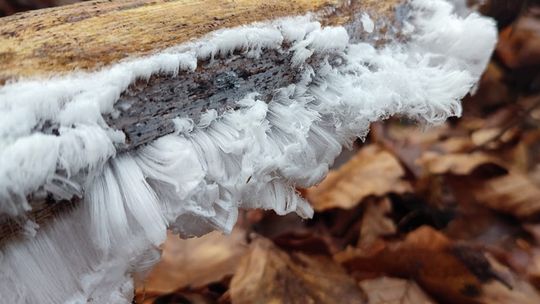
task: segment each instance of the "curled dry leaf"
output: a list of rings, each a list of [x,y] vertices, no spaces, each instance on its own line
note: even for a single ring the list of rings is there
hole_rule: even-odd
[[[500,42],[499,42],[496,50],[503,63],[508,67],[515,68],[529,67],[540,64],[540,22],[535,18],[533,16],[521,18],[514,26],[506,28],[500,35]]]
[[[540,213],[540,188],[535,184],[525,175],[515,171],[509,171],[508,174],[487,179],[463,178],[449,178],[457,198],[460,203],[474,203],[483,205],[498,211],[510,214],[518,218],[525,219],[536,218]],[[460,191],[460,189],[467,189],[467,191]]]
[[[521,140],[516,148],[513,156],[514,160],[513,162],[516,167],[520,169],[524,172],[528,172],[529,178],[538,186],[540,186],[540,108],[539,111],[539,117],[536,119],[539,123],[539,128],[535,130],[532,130],[524,132]]]
[[[353,279],[337,264],[329,258],[322,256],[311,256],[300,253],[292,253],[288,254],[274,246],[268,239],[256,238],[251,245],[249,253],[242,258],[238,269],[231,282],[230,291],[231,301],[236,304],[249,303],[329,303],[333,304],[337,301],[344,303],[365,303],[364,295]]]
[[[416,162],[417,158],[429,147],[437,142],[442,133],[446,131],[446,125],[425,131],[417,127],[398,125],[394,123],[387,124],[375,123],[372,127],[371,135],[375,142],[383,146],[395,156],[406,168],[413,176],[417,177],[422,176],[423,170]]]
[[[470,137],[460,136],[461,137],[455,136],[456,137],[451,137],[441,142],[434,145],[435,148],[442,151],[446,153],[460,153],[464,151],[468,151],[474,148],[475,146]]]
[[[538,288],[540,288],[540,224],[526,224],[522,226],[531,236],[533,239],[530,246],[527,246],[526,250],[526,254],[522,254],[521,256],[512,255],[513,261],[521,262],[518,266],[522,266],[520,270],[525,273],[530,281]]]
[[[512,172],[504,176],[491,179],[486,182],[482,183],[479,187],[475,188],[473,192],[477,201],[498,210],[510,213],[518,217],[523,218],[533,217],[540,214],[540,189],[525,176],[516,172]]]
[[[434,304],[435,302],[427,296],[421,288],[413,281],[395,278],[385,277],[380,277],[380,278],[364,280],[360,282],[360,287],[363,289],[367,296],[369,304]]]
[[[527,263],[526,272],[527,276],[530,281],[538,288],[540,288],[540,248],[537,247],[529,251],[529,257],[530,259],[528,265]]]
[[[170,233],[163,247],[162,259],[153,269],[142,285],[137,287],[137,293],[145,296],[164,294],[186,287],[200,287],[210,283],[219,281],[225,277],[231,275],[235,272],[239,259],[248,250],[245,241],[245,231],[236,228],[229,236],[216,232],[211,233],[199,238],[187,239],[181,239],[177,236]]]
[[[334,208],[351,209],[368,196],[381,196],[390,192],[399,193],[403,193],[411,191],[411,187],[409,183],[403,179],[405,172],[395,157],[388,152],[375,145],[370,145],[361,149],[352,159],[335,171],[331,171],[325,180],[318,186],[308,189],[306,195],[308,199],[312,204],[315,210],[320,211]]]
[[[540,215],[540,188],[526,175],[512,168],[507,168],[496,158],[481,152],[477,152],[469,154],[459,153],[441,155],[434,152],[426,152],[419,161],[431,174],[440,175],[448,175],[447,180],[451,186],[454,194],[460,204],[479,204],[501,212],[507,213],[522,219],[529,219]],[[471,175],[481,167],[488,170],[482,170],[485,176],[481,177]]]
[[[503,168],[499,165],[499,161],[495,158],[481,152],[469,153],[471,154],[466,153],[440,154],[433,152],[425,152],[419,160],[419,161],[427,170],[430,174],[443,174],[466,175],[470,174],[477,168],[482,165],[489,164],[493,164]]]
[[[491,128],[481,129],[476,131],[471,134],[471,139],[474,144],[478,147],[485,149],[496,149],[500,148],[502,144],[505,144],[517,138],[520,133],[520,128],[514,127],[507,129],[495,128]]]
[[[522,250],[514,250],[507,252],[506,259],[507,257],[507,261],[512,267],[518,273],[529,280],[536,288],[540,288],[540,248],[536,247],[532,247],[530,248],[519,248]]]
[[[517,240],[524,235],[523,229],[515,224],[515,220],[501,214],[485,206],[474,204],[468,204],[466,205],[460,205],[456,211],[456,215],[448,224],[444,229],[445,235],[451,239],[469,242],[483,247],[492,248],[505,251],[514,247]]]
[[[540,164],[536,164],[531,170],[528,175],[531,180],[538,186],[540,186]]]
[[[449,303],[489,303],[481,301],[484,293],[483,285],[489,282],[500,279],[500,275],[494,271],[485,255],[476,249],[468,246],[457,244],[452,242],[439,232],[431,228],[424,226],[412,232],[402,241],[392,243],[380,244],[369,251],[356,249],[351,249],[335,255],[335,259],[343,264],[348,269],[358,274],[383,274],[405,278],[413,278],[425,290],[437,298]]]
[[[518,280],[512,284],[512,289],[510,289],[499,282],[490,282],[484,285],[482,299],[478,303],[495,304],[535,304],[540,303],[540,297],[537,290],[529,283],[523,280]]]
[[[471,115],[472,111],[477,110],[482,110],[490,107],[490,108],[507,103],[511,100],[509,87],[504,81],[505,74],[503,69],[498,64],[491,62],[487,67],[480,81],[480,84],[477,92],[473,95],[466,98],[466,102],[463,104],[466,115]]]
[[[372,246],[372,244],[382,237],[395,234],[397,230],[395,224],[388,216],[392,209],[391,202],[386,198],[381,199],[375,199],[367,201],[360,228],[360,238],[358,243],[358,247],[363,248],[368,248]]]
[[[471,139],[473,143],[477,146],[481,146],[493,140],[500,135],[501,131],[499,128],[484,128],[486,129],[481,129],[476,131],[471,134]]]

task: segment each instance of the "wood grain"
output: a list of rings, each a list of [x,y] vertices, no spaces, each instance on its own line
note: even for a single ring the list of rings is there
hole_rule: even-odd
[[[124,58],[149,54],[202,36],[217,29],[231,27],[292,15],[300,15],[309,12],[332,12],[332,8],[341,8],[351,1],[343,0],[179,0],[174,1],[152,0],[142,0],[112,1],[100,0],[18,14],[0,19],[0,83],[10,79],[32,76],[43,76],[67,72],[73,70],[85,70],[99,68]],[[394,5],[399,1],[393,0],[378,1],[363,1],[362,6],[382,11],[390,5]],[[339,19],[327,20],[340,23],[346,22],[350,16],[342,15]]]

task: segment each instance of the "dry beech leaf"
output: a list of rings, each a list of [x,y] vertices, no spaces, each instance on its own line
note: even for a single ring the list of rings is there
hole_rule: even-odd
[[[531,263],[527,265],[527,275],[530,281],[538,288],[540,288],[540,248],[534,248],[531,252]]]
[[[527,254],[518,256],[514,255],[510,256],[512,257],[520,263],[521,268],[522,272],[525,272],[530,281],[538,288],[540,288],[540,224],[524,224],[523,227],[531,236],[533,239],[532,243],[531,248],[527,248]]]
[[[506,66],[512,68],[518,68],[529,67],[540,64],[540,22],[537,18],[531,17],[523,17],[514,26],[508,27],[500,34],[500,41],[497,46],[497,52],[499,57]]]
[[[467,178],[458,177],[449,179],[455,191],[456,197],[460,203],[473,203],[480,204],[498,211],[510,214],[521,219],[527,219],[537,217],[540,213],[540,188],[526,176],[516,171],[509,171],[508,174],[487,179],[481,179],[469,177]],[[460,190],[467,189],[467,191]]]
[[[515,253],[511,255],[509,254],[511,259],[512,265],[516,268],[528,278],[528,280],[538,288],[540,287],[540,248],[536,247],[528,250]],[[521,265],[514,265],[518,263]]]
[[[532,181],[538,186],[540,186],[540,164],[536,164],[531,170],[528,175],[531,180]]]
[[[504,82],[505,72],[498,64],[491,62],[488,65],[482,76],[477,92],[473,96],[468,96],[464,104],[465,110],[463,111],[469,115],[476,109],[482,110],[489,107],[493,108],[495,106],[507,103],[511,100],[510,91],[507,84]]]
[[[511,285],[511,289],[504,285],[499,281],[492,281],[485,284],[484,283],[481,303],[494,304],[505,304],[509,303],[516,304],[535,304],[540,303],[540,295],[533,285],[524,279],[513,274],[508,267],[500,263],[488,254],[487,257],[489,260],[491,265],[504,279],[507,283]]]
[[[520,218],[527,219],[532,218],[540,214],[540,189],[528,176],[511,168],[507,170],[498,159],[481,152],[477,152],[469,154],[458,153],[441,155],[434,152],[425,152],[419,161],[431,174],[440,174],[455,175],[448,177],[448,181],[454,190],[453,192],[460,204],[476,203],[498,211],[510,214]],[[475,176],[469,176],[477,169],[488,164],[496,174],[482,178]]]
[[[473,192],[477,201],[497,210],[509,213],[521,218],[527,218],[537,216],[540,212],[540,189],[529,179],[525,176],[516,172],[512,172],[501,177],[493,178],[479,185],[481,186],[475,188]]]
[[[409,183],[402,179],[405,173],[402,167],[394,156],[388,152],[375,145],[370,145],[361,149],[353,158],[343,165],[337,170],[330,172],[327,177],[321,184],[306,191],[306,195],[308,199],[312,204],[315,210],[320,211],[334,208],[351,209],[368,196],[381,196],[390,192],[399,193],[403,193],[411,191],[411,187]]]
[[[495,248],[499,248],[503,250],[514,247],[516,242],[523,234],[521,227],[515,225],[515,220],[504,216],[493,210],[485,206],[474,204],[465,204],[459,206],[457,210],[456,215],[448,224],[444,229],[445,235],[452,239],[470,242],[484,247]]]
[[[528,172],[529,177],[536,185],[540,186],[540,128],[536,129],[538,130],[527,131],[522,134],[522,139],[519,143],[515,150],[513,157],[514,161],[513,162],[514,166],[520,169],[524,172]],[[535,120],[540,121],[540,117]],[[540,114],[540,107],[538,110]]]
[[[426,295],[418,286],[414,281],[387,277],[381,277],[374,279],[364,280],[359,283],[361,288],[363,289],[367,296],[369,304],[434,304],[435,302]]]
[[[469,136],[458,137],[458,136],[448,138],[447,140],[441,142],[434,145],[434,148],[441,150],[447,153],[458,153],[469,150],[476,147]]]
[[[384,244],[380,242],[370,251],[355,249],[350,249],[335,255],[335,259],[348,269],[358,274],[383,274],[405,278],[413,278],[425,290],[439,299],[451,303],[488,303],[481,300],[484,292],[483,285],[500,278],[499,274],[494,271],[485,255],[476,249],[468,246],[453,243],[439,232],[428,227],[422,227],[406,235],[405,240],[397,242]]]
[[[165,294],[186,287],[200,287],[210,283],[219,281],[225,277],[234,274],[239,260],[247,250],[245,242],[245,232],[237,227],[229,236],[218,232],[213,232],[202,237],[190,239],[181,239],[176,235],[169,233],[163,248],[162,259],[153,269],[145,281],[137,289],[137,294],[154,295]]]
[[[481,152],[469,153],[462,153],[444,154],[442,155],[435,152],[425,152],[419,160],[419,163],[423,165],[430,174],[443,174],[466,175],[470,174],[477,168],[482,165],[489,164],[493,164],[499,166],[499,161],[495,158]]]
[[[540,303],[540,296],[535,288],[529,283],[523,280],[516,280],[512,285],[512,289],[510,289],[499,282],[490,282],[484,285],[483,292],[480,303],[493,304],[536,304]]]
[[[505,131],[498,128],[488,128],[479,130],[472,133],[471,138],[472,141],[476,146],[491,149],[497,149],[501,147],[501,145],[509,142],[516,138],[520,133],[520,129],[515,127]]]
[[[367,201],[360,228],[360,238],[358,243],[358,247],[363,248],[368,248],[377,240],[382,237],[394,234],[396,233],[397,229],[393,221],[387,216],[392,210],[391,202],[386,198],[381,199],[375,199]]]
[[[406,126],[395,124],[383,124],[379,122],[372,125],[371,135],[377,143],[383,146],[395,156],[407,169],[410,172],[416,177],[422,176],[423,172],[421,167],[415,162],[427,148],[438,142],[442,134],[448,130],[446,125],[436,128],[431,128],[426,130],[422,130],[417,127]]]
[[[322,235],[316,231],[298,232],[294,232],[285,233],[273,238],[272,241],[280,248],[286,251],[298,251],[309,254],[326,255],[331,255],[332,250],[337,251],[336,246],[332,244],[332,240],[329,235]]]
[[[364,295],[353,279],[337,264],[327,257],[321,256],[311,256],[300,253],[292,253],[288,254],[274,246],[268,239],[256,238],[251,245],[249,253],[242,258],[238,269],[231,282],[230,289],[231,301],[236,304],[249,303],[329,303],[333,304],[338,301],[342,303],[364,303]]]
[[[501,132],[500,128],[484,128],[486,129],[481,129],[476,131],[471,134],[471,139],[474,144],[478,146],[481,146],[495,139],[499,136]]]

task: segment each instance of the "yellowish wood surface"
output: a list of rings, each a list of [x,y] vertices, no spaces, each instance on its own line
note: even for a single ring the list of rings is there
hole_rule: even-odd
[[[57,74],[73,70],[86,70],[100,67],[127,57],[148,54],[204,35],[216,29],[236,26],[285,16],[300,15],[309,12],[319,12],[328,15],[328,23],[345,23],[351,14],[338,14],[327,8],[337,8],[340,12],[355,7],[368,8],[386,13],[392,12],[391,7],[401,1],[397,0],[247,0],[177,0],[173,1],[153,0],[124,0],[100,1],[102,0],[23,13],[0,19],[0,84],[8,80],[23,77]]]

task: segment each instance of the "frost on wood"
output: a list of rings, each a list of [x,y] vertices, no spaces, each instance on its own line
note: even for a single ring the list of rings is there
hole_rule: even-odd
[[[230,232],[236,220],[238,208],[259,208],[275,210],[279,214],[294,212],[303,217],[311,217],[314,211],[295,191],[295,186],[308,187],[320,182],[343,147],[366,135],[370,123],[394,115],[404,115],[425,123],[437,123],[461,113],[460,99],[475,87],[497,40],[494,22],[474,13],[461,17],[454,14],[452,5],[442,0],[410,0],[406,42],[391,42],[377,48],[370,44],[351,41],[345,27],[322,27],[315,16],[294,17],[214,32],[201,40],[175,47],[154,55],[122,62],[97,72],[83,73],[48,79],[23,80],[5,85],[0,90],[0,212],[6,215],[21,216],[31,208],[27,198],[47,194],[58,200],[85,197],[71,212],[36,230],[36,236],[6,244],[0,255],[0,295],[9,303],[78,303],[129,303],[132,293],[130,272],[158,259],[156,248],[165,240],[167,227],[185,237],[201,235],[213,230]],[[200,60],[228,57],[239,51],[249,58],[263,58],[268,50],[290,54],[291,64],[300,71],[299,80],[277,90],[269,102],[262,100],[256,90],[235,101],[234,109],[221,112],[210,109],[196,121],[182,114],[173,119],[175,131],[133,151],[118,153],[116,148],[126,140],[123,133],[108,126],[103,115],[118,115],[115,103],[123,92],[137,79],[147,79],[157,72],[172,75],[195,70]],[[369,34],[380,23],[363,13],[358,19]],[[52,125],[55,135],[37,131],[50,129]]]

